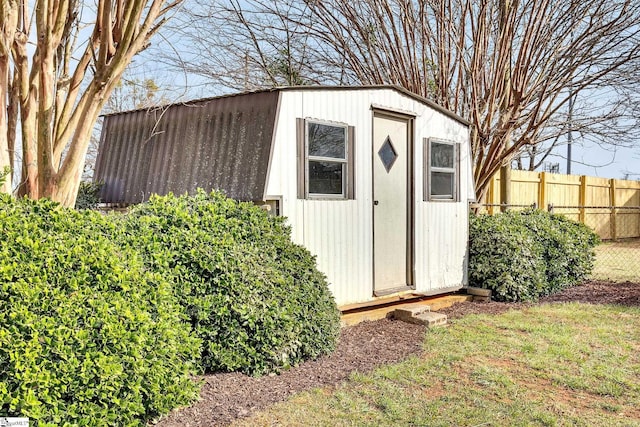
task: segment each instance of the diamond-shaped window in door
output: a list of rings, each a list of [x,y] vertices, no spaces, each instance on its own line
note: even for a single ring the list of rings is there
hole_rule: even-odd
[[[389,172],[397,159],[398,155],[388,135],[378,152],[378,154],[387,172]]]

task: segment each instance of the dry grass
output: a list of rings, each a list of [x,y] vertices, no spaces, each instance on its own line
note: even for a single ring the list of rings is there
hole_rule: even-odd
[[[626,239],[613,242],[609,241],[603,243],[596,248],[596,260],[593,272],[591,278],[595,280],[607,280],[616,282],[625,281],[640,281],[640,239]]]
[[[475,315],[456,320],[447,328],[429,330],[426,335],[424,355],[399,364],[387,366],[367,375],[355,374],[343,385],[300,394],[250,418],[237,421],[236,426],[382,426],[411,425],[448,426],[575,425],[640,426],[640,411],[636,403],[640,401],[640,309],[586,304],[555,304],[538,306],[497,316]]]

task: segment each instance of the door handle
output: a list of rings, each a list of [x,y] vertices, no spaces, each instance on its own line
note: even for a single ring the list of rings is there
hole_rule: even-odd
[[[375,207],[376,206],[379,204],[379,201],[376,200],[375,199],[373,203]]]

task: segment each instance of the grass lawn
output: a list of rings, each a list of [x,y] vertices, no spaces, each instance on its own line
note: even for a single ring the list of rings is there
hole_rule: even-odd
[[[235,425],[264,426],[504,426],[523,425],[640,426],[640,309],[571,303],[538,306],[497,316],[473,315],[454,321],[446,328],[428,330],[425,339],[425,354],[395,365],[385,367],[368,374],[353,374],[350,380],[334,388],[316,390],[300,394],[250,418],[238,421]]]
[[[625,281],[640,282],[640,239],[627,239],[614,242],[605,242],[596,247],[596,259],[593,273],[591,278],[598,280]]]

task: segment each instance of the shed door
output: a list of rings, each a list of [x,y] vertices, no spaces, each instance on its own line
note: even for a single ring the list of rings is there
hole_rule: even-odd
[[[411,210],[412,202],[410,178],[412,169],[411,154],[411,118],[394,115],[388,115],[376,112],[373,119],[373,165],[374,269],[374,294],[379,295],[401,290],[412,284],[412,244],[411,235],[412,219]]]

